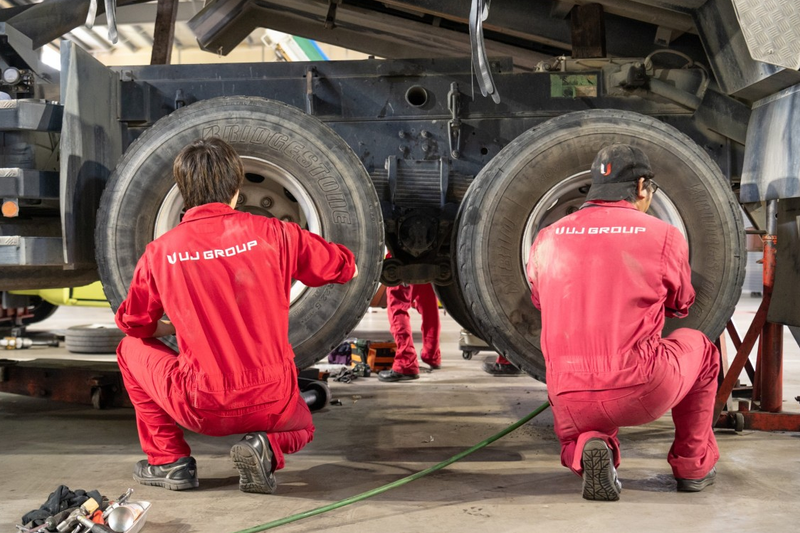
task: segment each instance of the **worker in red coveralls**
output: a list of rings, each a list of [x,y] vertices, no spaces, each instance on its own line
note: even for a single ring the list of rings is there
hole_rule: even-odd
[[[128,295],[116,313],[116,323],[127,335],[118,346],[118,360],[128,394],[135,408],[140,443],[148,458],[135,464],[134,479],[143,484],[180,490],[198,487],[196,463],[178,425],[202,434],[215,436],[248,433],[231,448],[231,456],[240,474],[240,490],[247,492],[272,493],[276,486],[274,471],[284,467],[284,454],[300,450],[313,439],[314,428],[309,410],[299,393],[293,350],[288,341],[290,294],[292,279],[313,287],[331,283],[346,283],[358,273],[352,253],[343,246],[330,243],[290,222],[234,211],[244,175],[242,163],[232,147],[218,138],[195,141],[180,152],[172,170],[187,208],[181,224],[149,244],[136,267]],[[177,333],[179,351],[178,355],[154,338]],[[161,320],[166,312],[170,322]]]
[[[377,373],[379,380],[389,382],[416,380],[419,376],[419,364],[415,348],[408,310],[413,306],[421,315],[422,319],[421,323],[423,347],[420,357],[423,362],[429,365],[431,369],[439,369],[441,365],[441,356],[439,344],[440,330],[440,321],[437,298],[431,284],[418,284],[416,285],[400,285],[387,288],[387,310],[390,323],[390,329],[397,346],[392,369]]]
[[[600,150],[591,167],[592,185],[585,204],[576,212],[540,231],[529,254],[528,274],[534,305],[542,311],[541,345],[546,363],[548,393],[555,417],[555,431],[561,443],[561,462],[583,478],[583,497],[590,500],[618,500],[621,486],[615,473],[620,461],[618,427],[643,425],[659,418],[671,409],[676,435],[668,456],[679,491],[697,492],[714,483],[719,454],[712,427],[720,355],[703,332],[680,328],[662,339],[665,316],[684,318],[695,299],[686,241],[677,228],[646,214],[657,188],[647,155],[636,147],[616,143]]]

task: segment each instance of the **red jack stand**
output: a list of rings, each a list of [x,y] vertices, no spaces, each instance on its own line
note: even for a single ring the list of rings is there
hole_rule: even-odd
[[[777,201],[773,200],[767,203],[767,233],[764,237],[763,282],[764,287],[762,302],[742,342],[730,321],[727,329],[737,352],[720,386],[716,397],[714,419],[718,428],[749,429],[768,431],[800,431],[800,414],[782,414],[783,390],[783,325],[767,322],[767,315],[772,295],[775,275],[777,232]],[[753,384],[752,411],[747,402],[740,402],[740,410],[723,412],[740,375],[746,365]],[[760,339],[755,370],[750,366],[748,358],[755,344]]]

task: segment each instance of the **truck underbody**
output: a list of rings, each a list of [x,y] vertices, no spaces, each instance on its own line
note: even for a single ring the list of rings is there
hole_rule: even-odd
[[[544,380],[544,363],[539,347],[539,315],[531,303],[523,268],[536,231],[578,208],[588,192],[590,163],[600,146],[619,141],[638,145],[649,154],[661,189],[650,213],[677,226],[689,240],[697,303],[681,326],[699,328],[713,339],[723,331],[741,291],[746,254],[739,196],[755,228],[764,226],[763,202],[779,199],[788,210],[799,193],[797,170],[800,159],[782,132],[797,129],[800,52],[775,48],[755,52],[745,22],[757,3],[744,0],[603,1],[588,5],[582,2],[498,0],[494,3],[416,0],[321,2],[310,0],[216,0],[189,21],[202,47],[225,55],[256,27],[263,26],[385,57],[363,61],[106,68],[73,43],[63,43],[60,79],[39,64],[33,50],[83,22],[89,2],[45,28],[45,15],[65,12],[63,0],[51,0],[4,16],[0,69],[17,68],[26,81],[0,87],[12,97],[0,103],[3,166],[0,197],[19,211],[0,219],[0,290],[75,286],[100,278],[114,308],[122,301],[143,246],[181,221],[182,201],[171,177],[171,162],[181,148],[196,137],[221,136],[243,156],[247,177],[237,209],[296,222],[352,249],[358,259],[360,278],[344,287],[293,287],[290,338],[300,367],[311,365],[352,330],[366,310],[377,283],[434,283],[442,303],[453,317],[535,378]],[[783,298],[780,321],[794,324],[794,297]],[[799,270],[787,261],[782,282],[791,287]],[[800,17],[800,8],[788,5],[786,16]],[[762,15],[763,36],[772,20]],[[384,261],[384,246],[393,257]]]

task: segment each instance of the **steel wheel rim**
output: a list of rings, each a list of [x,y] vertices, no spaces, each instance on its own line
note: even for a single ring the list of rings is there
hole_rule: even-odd
[[[306,189],[298,179],[286,170],[262,158],[247,156],[241,156],[246,177],[240,192],[240,199],[236,206],[237,210],[263,216],[273,216],[286,221],[298,223],[301,227],[321,236],[323,228],[317,207]],[[184,202],[177,185],[173,185],[162,202],[156,216],[153,238],[157,238],[178,225],[184,210]],[[290,304],[296,302],[308,287],[297,281],[293,281],[290,294]]]

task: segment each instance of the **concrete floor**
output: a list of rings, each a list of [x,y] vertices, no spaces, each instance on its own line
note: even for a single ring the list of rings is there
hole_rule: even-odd
[[[494,378],[479,371],[483,354],[470,361],[463,360],[457,346],[459,327],[448,317],[444,317],[442,339],[444,367],[411,383],[385,384],[373,377],[348,384],[332,383],[333,396],[343,402],[316,414],[317,438],[303,451],[287,458],[287,468],[278,474],[279,491],[271,496],[240,493],[228,448],[240,437],[214,438],[191,434],[187,436],[199,465],[200,490],[177,492],[137,485],[131,478],[132,464],[141,458],[132,409],[98,410],[0,393],[0,530],[11,532],[23,513],[39,506],[57,485],[96,490],[112,498],[133,486],[135,499],[153,502],[145,533],[230,533],[336,501],[375,488],[438,463],[504,428],[546,401],[545,386],[527,377]],[[282,531],[484,532],[543,531],[548,532],[709,531],[777,532],[797,530],[799,482],[798,434],[783,434],[716,432],[722,455],[717,484],[701,494],[678,494],[665,458],[674,433],[668,416],[650,425],[620,430],[624,461],[619,472],[624,488],[620,503],[591,503],[580,498],[580,479],[559,465],[559,448],[553,432],[549,410],[514,433],[442,471],[360,503],[278,528]],[[792,398],[800,393],[800,351],[788,333],[786,337],[786,410],[797,411],[799,406]],[[64,309],[37,328],[49,329],[110,320],[109,311]],[[361,337],[388,338],[388,327],[384,312],[369,313],[359,327]],[[734,317],[742,330],[746,328],[758,302],[744,297]],[[26,357],[70,357],[63,349],[19,352]]]

